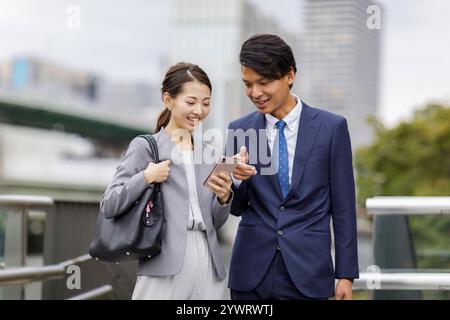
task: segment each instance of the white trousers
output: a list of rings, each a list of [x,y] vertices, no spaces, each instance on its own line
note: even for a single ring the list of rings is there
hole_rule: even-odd
[[[205,232],[197,230],[188,230],[187,235],[187,241],[183,268],[178,274],[169,276],[138,276],[132,298],[134,300],[216,300],[225,299],[226,291],[225,280],[220,281],[216,278],[210,252],[208,246]]]

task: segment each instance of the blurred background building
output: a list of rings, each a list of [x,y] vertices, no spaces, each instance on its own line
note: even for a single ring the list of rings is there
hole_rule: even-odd
[[[371,117],[376,117],[378,113],[380,60],[381,33],[380,29],[369,29],[366,23],[368,16],[366,12],[368,7],[377,3],[366,0],[356,1],[350,0],[306,0],[304,16],[305,31],[303,41],[304,51],[299,61],[302,98],[309,102],[313,105],[344,116],[348,122],[353,149],[371,142],[373,137],[372,130],[366,121]]]
[[[46,117],[52,122],[53,113],[93,120],[100,119],[126,126],[148,127],[153,113],[152,107],[159,104],[158,90],[150,84],[124,82],[120,83],[109,81],[92,72],[62,66],[51,61],[30,57],[14,57],[0,63],[0,96],[3,102],[16,104],[17,108],[24,107],[29,111],[27,118],[13,120],[14,108],[4,106],[0,113],[3,123],[0,127],[2,149],[6,151],[0,154],[0,179],[7,181],[20,181],[24,183],[61,183],[65,185],[90,185],[101,187],[107,184],[113,173],[116,159],[123,151],[124,144],[116,145],[108,160],[105,149],[110,143],[94,140],[81,132],[68,130],[63,123],[56,121],[44,129],[38,122]],[[35,111],[42,119],[37,119],[31,112]]]
[[[162,109],[160,86],[164,73],[170,65],[180,61],[192,62],[200,65],[209,75],[213,84],[212,111],[205,124],[206,128],[225,129],[229,121],[254,111],[254,106],[244,94],[240,71],[239,53],[242,43],[254,33],[271,33],[279,35],[292,47],[299,71],[292,90],[309,104],[342,114],[348,118],[354,146],[371,140],[365,117],[376,113],[378,88],[379,48],[379,32],[366,29],[366,7],[373,2],[335,1],[304,1],[302,5],[291,8],[297,12],[288,19],[304,22],[304,30],[273,14],[260,1],[240,0],[171,0],[167,2],[154,0],[146,9],[158,8],[168,23],[159,25],[157,38],[166,39],[167,47],[157,48],[158,44],[151,48],[159,51],[159,57],[155,62],[159,75],[144,80],[130,77],[112,78],[94,68],[78,67],[60,62],[64,57],[56,59],[42,55],[18,53],[0,60],[0,99],[4,107],[0,111],[0,149],[0,191],[8,193],[47,194],[57,199],[98,199],[114,173],[118,160],[132,136],[140,132],[151,132]],[[237,219],[230,219],[221,237],[230,244],[224,247],[228,257],[234,237]],[[363,268],[370,263],[370,240],[361,241],[361,259]],[[110,68],[126,69],[134,63],[124,55],[119,63],[113,64]],[[86,15],[95,8],[82,4]],[[118,35],[116,46],[127,39]],[[81,15],[82,28],[89,24]],[[114,51],[106,52],[105,60]],[[135,15],[145,11],[143,6]]]
[[[86,104],[90,104],[98,99],[98,80],[95,75],[90,73],[79,70],[71,70],[44,60],[30,57],[14,57],[5,61],[0,64],[1,80],[1,87],[18,93],[50,98],[54,101],[72,101]]]
[[[301,50],[299,50],[300,35],[292,30],[287,30],[280,25],[277,20],[263,13],[257,5],[247,0],[214,1],[196,0],[191,1],[171,0],[170,18],[168,60],[169,66],[183,60],[199,64],[207,73],[212,81],[213,89],[212,102],[213,110],[207,120],[206,127],[224,130],[227,126],[228,122],[243,115],[254,111],[254,107],[244,94],[240,71],[239,54],[241,44],[253,34],[263,32],[277,34],[292,46],[297,58],[301,58]]]
[[[96,110],[104,114],[116,114],[115,118],[124,117],[134,123],[144,124],[143,120],[149,120],[142,116],[147,112],[150,107],[159,105],[160,101],[159,87],[149,83],[128,82],[111,80],[93,72],[63,66],[48,59],[24,56],[22,57],[13,57],[0,63],[0,89],[2,93],[36,100],[70,112],[87,109]]]
[[[130,140],[140,133],[153,131],[158,116],[163,108],[160,89],[164,73],[170,65],[180,61],[196,63],[205,69],[213,83],[212,111],[205,124],[206,128],[225,129],[229,121],[254,111],[254,107],[244,93],[238,56],[242,42],[255,33],[272,33],[280,35],[293,49],[298,69],[293,91],[308,104],[345,116],[348,121],[355,158],[355,168],[362,168],[357,172],[359,194],[358,226],[360,270],[364,271],[373,261],[371,219],[365,215],[364,200],[372,195],[411,194],[446,195],[446,173],[442,171],[449,165],[440,162],[433,181],[427,171],[418,183],[415,174],[421,170],[413,168],[407,173],[389,172],[392,176],[369,170],[361,164],[374,164],[373,156],[380,155],[378,170],[391,160],[402,168],[407,166],[395,157],[397,150],[411,142],[415,148],[397,152],[413,158],[415,150],[428,151],[433,161],[424,156],[423,167],[440,158],[427,148],[434,145],[420,135],[423,125],[409,138],[394,145],[395,132],[385,141],[375,143],[375,148],[360,154],[357,150],[374,142],[373,130],[366,120],[373,115],[389,126],[412,115],[411,109],[431,99],[450,102],[447,79],[450,67],[447,57],[450,49],[445,41],[450,6],[443,0],[418,1],[320,0],[156,0],[124,2],[105,0],[79,0],[76,6],[68,1],[50,0],[39,2],[27,0],[5,0],[0,3],[0,36],[2,43],[0,54],[0,194],[50,195],[56,202],[55,215],[31,214],[28,232],[30,240],[27,265],[39,265],[58,262],[84,252],[98,208],[98,202]],[[5,230],[19,235],[22,226],[0,207],[0,271],[5,260]],[[133,278],[119,277],[120,266],[99,274],[111,274],[122,297],[127,295]],[[230,218],[220,236],[228,260],[237,219]],[[368,28],[369,6],[374,6],[381,11],[381,29]],[[32,290],[31,297],[70,296],[71,292],[49,290],[41,296]],[[444,268],[450,255],[437,247],[433,252]],[[434,121],[446,118],[430,108],[425,114]],[[74,12],[79,14],[79,26],[73,26]],[[379,146],[393,147],[394,151],[378,151]],[[419,191],[410,191],[409,186],[418,184]],[[449,140],[437,135],[434,141],[440,142]],[[48,232],[46,248],[43,243],[44,232]],[[426,247],[421,247],[422,253],[431,254]],[[436,150],[447,150],[443,143]],[[447,132],[442,128],[433,132]]]

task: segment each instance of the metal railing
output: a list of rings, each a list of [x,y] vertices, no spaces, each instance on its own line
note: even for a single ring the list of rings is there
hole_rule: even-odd
[[[52,198],[44,196],[16,195],[0,195],[0,208],[5,209],[14,214],[18,214],[18,219],[17,223],[20,225],[19,238],[13,240],[11,239],[17,236],[9,233],[6,229],[5,250],[7,259],[8,257],[8,251],[16,251],[16,246],[19,246],[19,261],[14,261],[20,266],[24,266],[26,263],[28,224],[28,214],[30,210],[48,210],[53,207],[54,203]],[[9,262],[10,261],[5,261],[6,268]]]
[[[12,269],[0,270],[0,286],[13,285],[21,284],[21,285],[39,281],[64,278],[66,275],[66,267],[73,265],[78,265],[93,260],[93,259],[90,255],[86,254],[73,259],[68,260],[55,265],[51,265],[36,267],[21,267]],[[68,299],[69,300],[88,300],[104,298],[114,293],[114,288],[110,285],[105,285]]]
[[[54,203],[53,202],[52,198],[44,196],[20,195],[0,195],[0,207],[16,208],[20,209],[41,208],[43,207],[46,208],[52,207]]]
[[[73,297],[66,300],[89,300],[102,299],[107,297],[113,294],[114,292],[113,287],[110,285],[106,285],[102,286],[84,293]]]
[[[92,258],[90,255],[86,254],[73,259],[68,260],[54,265],[41,266],[25,267],[21,267],[9,269],[0,270],[0,285],[6,285],[25,284],[43,280],[63,278],[66,274],[66,268],[71,265],[78,265],[85,262],[92,260]]]
[[[28,216],[31,211],[43,211],[48,212],[54,208],[55,204],[52,198],[44,196],[14,195],[0,195],[0,209],[3,209],[8,215],[7,223],[5,226],[5,261],[0,264],[0,287],[8,288],[8,297],[14,299],[25,299],[25,294],[24,285],[35,282],[48,280],[61,279],[67,276],[67,267],[74,265],[78,265],[92,260],[91,256],[87,254],[52,265],[38,266],[26,266],[27,250]],[[111,285],[105,285],[71,298],[69,298],[74,300],[95,299],[103,298],[115,292]]]
[[[5,255],[0,272],[9,272],[8,266],[12,266],[25,267],[28,248],[27,238],[28,234],[28,218],[30,211],[38,210],[47,211],[53,208],[54,203],[52,198],[44,196],[22,195],[0,195],[0,209],[5,210],[8,215],[8,219],[6,220],[4,246]],[[25,295],[25,289],[22,285],[16,288],[8,288],[8,298],[17,298],[24,299]],[[50,274],[55,271],[50,268],[44,270],[45,274]],[[24,274],[33,270],[23,270]]]
[[[450,270],[437,271],[431,272],[418,269],[415,273],[410,271],[413,266],[416,254],[413,246],[407,218],[410,215],[445,215],[450,214],[450,197],[428,197],[380,196],[366,200],[367,214],[374,216],[374,242],[375,268],[379,269],[375,272],[360,273],[360,278],[354,280],[354,290],[433,290],[446,291],[450,290]],[[383,298],[382,294],[378,296]],[[381,267],[376,266],[378,263]]]
[[[367,199],[366,202],[367,213],[370,215],[440,215],[450,214],[450,197],[418,197],[410,196],[412,197],[392,196],[379,196]]]
[[[31,267],[20,267],[12,269],[0,270],[0,286],[9,285],[26,284],[34,282],[39,281],[50,279],[57,279],[62,277],[65,273],[65,268],[56,264],[51,266]]]
[[[354,290],[440,290],[450,290],[450,273],[422,273],[418,272],[410,273],[386,273],[360,273],[360,278],[355,280],[353,286]]]
[[[27,249],[26,251],[27,217],[29,210],[49,209],[53,207],[53,201],[50,197],[0,195],[0,208],[12,209],[21,217],[20,226],[21,233],[20,238],[20,261],[22,265],[17,268],[8,269],[8,262],[4,269],[0,268],[0,286],[4,285],[25,284],[38,281],[63,278],[66,274],[66,268],[71,265],[78,265],[92,259],[88,254],[53,265],[34,267],[24,267]],[[392,273],[390,267],[378,273],[360,273],[360,278],[354,281],[354,290],[450,290],[450,272],[414,272],[397,270]],[[367,200],[366,204],[368,215],[379,216],[423,215],[430,214],[439,215],[450,214],[450,197],[376,197]],[[92,290],[70,298],[71,300],[92,299],[99,299],[114,293],[112,285],[105,285]]]

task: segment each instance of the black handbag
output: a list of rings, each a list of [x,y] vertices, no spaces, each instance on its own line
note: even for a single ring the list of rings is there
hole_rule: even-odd
[[[105,218],[100,212],[97,218],[93,239],[89,248],[89,254],[97,260],[116,262],[150,258],[159,254],[161,250],[162,235],[164,230],[165,224],[163,196],[161,189],[160,183],[155,183],[153,188],[147,188],[139,199],[126,211],[119,215],[109,219]],[[158,150],[156,142],[152,135],[142,135],[138,137],[145,138],[149,143],[154,159],[153,163],[158,163],[159,159]]]

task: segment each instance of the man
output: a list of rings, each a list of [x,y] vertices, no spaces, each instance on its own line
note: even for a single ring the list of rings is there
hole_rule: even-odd
[[[229,124],[227,154],[239,153],[240,163],[232,174],[235,179],[235,195],[230,213],[241,217],[232,254],[229,277],[229,285],[232,299],[327,299],[335,295],[335,299],[352,299],[352,280],[358,277],[357,240],[354,179],[353,175],[351,145],[346,121],[343,117],[311,107],[290,92],[296,75],[296,63],[291,49],[279,36],[267,34],[253,35],[242,46],[240,54],[241,70],[246,93],[258,110]],[[264,135],[258,135],[257,142],[246,139],[239,145],[239,132],[262,131]],[[335,267],[332,262],[331,247],[330,217],[332,218],[335,244]],[[263,160],[266,145],[276,166],[273,174],[269,170],[274,164]]]

